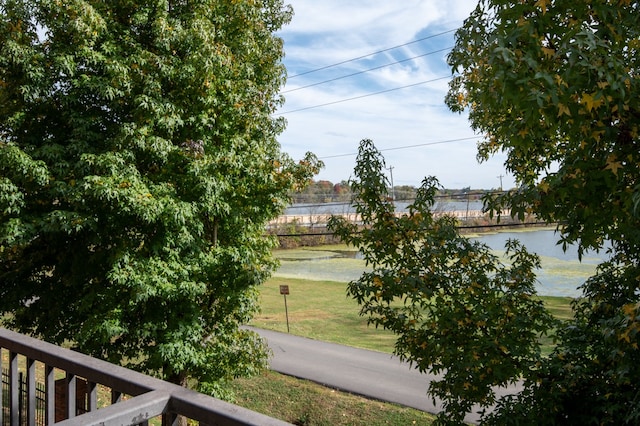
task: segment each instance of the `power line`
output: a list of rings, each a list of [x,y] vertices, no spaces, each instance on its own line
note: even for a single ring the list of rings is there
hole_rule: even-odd
[[[456,31],[456,29],[452,29],[418,39],[402,44],[380,50],[357,57],[342,61],[329,65],[296,74],[288,77],[290,79],[320,71],[362,59],[402,47],[447,34]]]
[[[478,139],[478,136],[469,137],[454,139],[417,144],[383,149],[379,149],[380,152],[397,150],[413,148],[427,146],[457,142]],[[358,153],[349,153],[347,154],[341,154],[333,155],[329,156],[319,157],[319,159],[328,159],[341,157],[354,156]]]
[[[408,58],[394,62],[360,71],[346,75],[303,86],[292,89],[286,90],[279,93],[284,94],[320,85],[351,77],[373,71],[381,69],[387,67],[410,61],[420,58],[438,53],[452,49],[452,46],[448,46],[448,47],[433,51],[428,52],[420,55]]]
[[[417,86],[442,80],[451,78],[448,76],[444,76],[433,79],[419,82],[399,87],[388,89],[381,91],[366,94],[350,98],[343,99],[326,103],[282,112],[273,114],[273,116],[280,116],[297,112],[333,105],[350,101],[378,95]]]

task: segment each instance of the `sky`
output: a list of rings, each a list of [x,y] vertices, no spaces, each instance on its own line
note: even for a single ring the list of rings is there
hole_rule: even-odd
[[[406,0],[396,2],[385,0],[289,0],[295,14],[291,23],[277,34],[284,40],[287,82],[281,91],[287,102],[275,114],[287,118],[287,128],[279,137],[282,149],[295,159],[301,159],[307,151],[314,152],[326,165],[315,179],[338,182],[352,178],[359,144],[362,139],[371,139],[385,157],[389,179],[393,178],[393,184],[418,186],[425,176],[435,176],[445,188],[497,189],[514,187],[513,178],[504,170],[504,156],[498,155],[481,164],[476,160],[477,144],[482,138],[471,129],[467,115],[450,112],[444,102],[451,73],[445,59],[454,42],[454,33],[477,4],[475,0]]]

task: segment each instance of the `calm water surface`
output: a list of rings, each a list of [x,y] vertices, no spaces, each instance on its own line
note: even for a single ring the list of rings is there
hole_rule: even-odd
[[[547,256],[556,258],[560,260],[579,261],[577,247],[573,246],[569,246],[565,252],[561,245],[556,244],[559,237],[554,230],[546,229],[541,230],[512,232],[503,232],[484,234],[476,238],[494,250],[504,250],[504,244],[509,239],[518,239],[531,252],[536,253],[541,256]],[[599,252],[589,252],[584,255],[582,261],[588,263],[599,263],[607,258],[605,249]]]
[[[518,239],[530,251],[539,255],[542,262],[542,269],[537,271],[537,290],[540,295],[576,297],[580,294],[579,286],[595,272],[596,265],[606,259],[606,250],[598,253],[591,252],[586,254],[580,263],[576,247],[570,247],[564,252],[561,245],[555,245],[558,237],[553,230],[544,229],[531,231],[501,232],[482,235],[474,238],[484,243],[499,255],[504,254],[504,244],[509,239]],[[298,278],[347,282],[358,279],[362,273],[368,269],[361,257],[352,252],[336,250],[284,250],[276,252],[281,261],[281,266],[275,275]]]

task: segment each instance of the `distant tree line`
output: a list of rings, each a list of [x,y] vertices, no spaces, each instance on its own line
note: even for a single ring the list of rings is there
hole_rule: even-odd
[[[339,202],[349,202],[352,198],[352,191],[349,182],[345,180],[336,183],[326,180],[311,180],[308,185],[302,189],[291,194],[292,204],[305,204]],[[456,189],[440,189],[436,195],[437,198],[456,200],[480,200],[487,190],[477,189],[471,189],[471,187]],[[416,199],[417,189],[414,185],[396,185],[387,189],[388,195],[398,201],[412,200]]]

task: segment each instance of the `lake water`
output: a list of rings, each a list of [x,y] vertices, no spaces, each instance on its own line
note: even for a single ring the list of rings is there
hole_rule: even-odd
[[[556,244],[558,237],[554,229],[540,229],[538,230],[527,230],[504,232],[489,233],[480,235],[476,239],[482,242],[495,250],[503,250],[505,242],[509,239],[518,239],[530,251],[540,255],[554,257],[560,260],[579,261],[577,247],[573,246],[568,246],[566,252],[561,245]],[[606,251],[607,246],[604,250],[598,253],[594,252],[588,252],[581,261],[588,263],[599,263],[607,258]]]
[[[527,230],[512,232],[501,232],[481,235],[477,239],[485,244],[498,253],[503,254],[505,242],[509,239],[518,239],[531,252],[535,253],[541,258],[542,268],[537,271],[538,284],[536,289],[540,295],[576,297],[580,295],[579,287],[586,279],[594,274],[597,265],[608,259],[606,247],[598,252],[586,252],[580,261],[577,247],[569,246],[564,251],[561,245],[556,244],[558,240],[558,236],[554,230],[548,229],[542,230]]]
[[[558,238],[554,231],[549,229],[538,229],[484,234],[472,238],[474,238],[484,243],[499,255],[504,255],[504,243],[509,239],[519,239],[529,251],[537,254],[541,257],[542,269],[537,271],[538,284],[536,289],[540,295],[576,297],[580,295],[579,286],[590,276],[594,274],[597,265],[607,258],[606,250],[599,253],[588,253],[579,261],[576,247],[570,247],[565,252],[556,242]],[[326,249],[316,247],[311,249],[282,250],[275,253],[281,259],[281,266],[275,275],[298,278],[347,282],[358,279],[367,268],[363,260],[353,252],[330,248]]]

